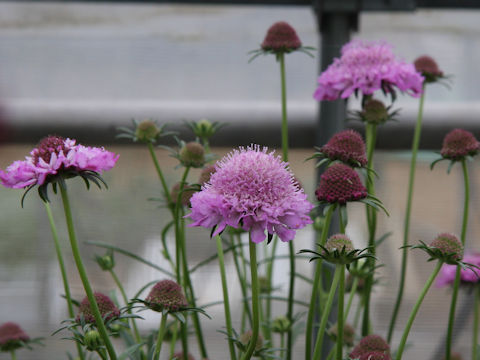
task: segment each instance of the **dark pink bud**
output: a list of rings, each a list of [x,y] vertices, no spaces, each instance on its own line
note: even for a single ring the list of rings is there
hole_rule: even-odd
[[[370,358],[364,356],[368,355],[372,355],[372,353],[379,353],[374,356],[379,356],[380,354],[389,355],[386,357],[375,357],[372,359],[386,359],[390,360],[390,348],[388,344],[381,336],[372,334],[365,337],[356,345],[350,354],[351,359],[360,359],[365,360]]]
[[[361,136],[358,132],[349,129],[340,132],[334,135],[319,151],[323,153],[331,160],[339,160],[347,164],[354,166],[360,165],[364,167],[367,163],[365,148],[365,144]]]
[[[120,316],[120,312],[118,308],[108,296],[103,294],[99,292],[95,292],[94,297],[98,306],[102,318],[106,321]],[[80,323],[81,315],[84,318],[86,323],[96,323],[95,319],[88,297],[85,297],[82,301],[79,308],[79,312],[76,317],[76,321]]]
[[[275,52],[289,52],[297,49],[301,46],[301,42],[294,28],[284,21],[280,21],[273,24],[268,30],[265,38],[261,46],[263,50],[271,50]]]
[[[480,144],[472,133],[468,131],[461,129],[454,129],[445,136],[442,147],[441,152],[442,157],[453,160],[460,160],[467,156],[473,156],[477,154],[480,148]]]
[[[166,279],[158,282],[151,290],[147,297],[146,296],[145,302],[150,309],[160,312],[166,309],[169,311],[173,312],[181,310],[189,305],[183,293],[181,286],[177,283],[175,281]]]

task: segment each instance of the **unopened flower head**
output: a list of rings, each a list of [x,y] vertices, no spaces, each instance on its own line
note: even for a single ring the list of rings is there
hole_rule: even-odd
[[[101,315],[104,322],[120,317],[120,312],[118,308],[108,296],[103,294],[99,292],[95,292],[94,296]],[[85,297],[80,304],[78,313],[75,320],[80,324],[82,317],[86,323],[96,323],[95,317],[89,301],[88,297]]]
[[[272,331],[276,333],[285,333],[289,331],[290,331],[291,326],[291,322],[287,317],[283,316],[278,316],[280,317],[275,318],[272,323]]]
[[[326,251],[331,252],[337,251],[340,252],[344,251],[345,252],[350,252],[354,250],[353,244],[348,236],[344,234],[335,234],[337,235],[332,235],[326,242],[324,247]]]
[[[319,101],[326,100],[346,99],[355,93],[359,92],[363,95],[370,95],[379,89],[389,93],[393,92],[397,89],[416,97],[420,96],[422,90],[423,78],[420,73],[416,71],[414,65],[397,59],[392,51],[392,46],[384,42],[367,42],[354,40],[343,46],[340,58],[336,58],[332,64],[318,77],[318,87],[314,94],[314,98]]]
[[[345,345],[349,346],[353,346],[355,335],[355,330],[353,326],[347,323],[345,323],[343,329],[343,340]],[[335,342],[338,336],[338,325],[336,322],[334,325],[330,327],[328,331],[329,335],[333,337],[333,338]]]
[[[200,143],[191,141],[185,144],[180,150],[179,154],[179,158],[181,162],[184,166],[198,167],[202,167],[205,162],[205,149]]]
[[[188,215],[195,222],[189,226],[201,226],[207,228],[216,227],[213,236],[220,234],[227,225],[236,228],[241,227],[245,230],[250,232],[251,240],[256,243],[262,242],[266,238],[265,229],[270,235],[277,234],[282,241],[289,241],[293,239],[297,230],[313,222],[308,215],[313,206],[307,199],[304,191],[295,185],[293,174],[289,171],[287,163],[283,162],[279,156],[275,156],[265,148],[255,145],[237,150],[226,156],[216,164],[216,171],[212,175],[209,182],[202,187],[202,191],[195,193],[191,199],[191,206],[192,212]]]
[[[147,143],[150,142],[155,142],[158,138],[161,132],[161,130],[157,125],[155,121],[147,119],[140,122],[137,126],[135,130],[135,136],[138,141]]]
[[[187,308],[188,304],[180,285],[174,281],[166,279],[161,281],[157,282],[148,295],[145,300],[145,304],[151,309],[155,311],[161,312],[164,310],[171,312],[179,311]]]
[[[365,148],[365,144],[360,134],[354,130],[348,129],[335,134],[319,151],[332,161],[339,160],[351,166],[365,166],[367,163]]]
[[[89,330],[85,333],[84,338],[84,342],[87,349],[87,350],[91,351],[95,351],[99,349],[103,345],[103,341],[101,337],[99,332],[96,330]]]
[[[338,163],[327,168],[321,177],[319,185],[315,193],[319,201],[324,201],[330,203],[337,203],[343,205],[350,201],[356,201],[366,198],[368,194],[366,188],[361,182],[359,175],[350,167],[344,164]]]
[[[440,78],[444,77],[443,72],[439,69],[438,65],[435,60],[431,57],[427,55],[424,55],[419,57],[414,61],[414,65],[417,71],[421,73],[425,78],[425,82],[429,83],[434,82]]]
[[[301,42],[294,28],[285,21],[280,21],[273,24],[268,30],[264,40],[261,46],[263,50],[269,50],[276,53],[286,52],[287,53],[295,50],[301,47]]]
[[[21,347],[30,340],[30,338],[17,323],[11,322],[7,322],[0,325],[0,351],[6,351],[4,352],[12,351]]]
[[[249,330],[240,335],[240,342],[246,347],[247,347],[252,337],[252,330]],[[255,351],[259,351],[262,349],[263,345],[263,336],[260,334],[259,333],[255,347]]]
[[[384,354],[390,354],[390,348],[388,344],[382,337],[378,335],[372,334],[362,338],[360,342],[354,348],[350,354],[351,359],[369,359],[368,358],[361,357],[367,354],[371,354],[372,352],[376,352]],[[389,357],[386,359],[390,359]]]
[[[198,182],[202,186],[210,181],[211,176],[216,170],[214,165],[209,165],[205,167],[201,171]]]
[[[467,264],[472,264],[476,267],[466,268],[460,268],[460,274],[461,284],[467,285],[470,284],[476,284],[480,282],[480,271],[477,267],[480,267],[480,254],[467,254],[463,257],[462,261]],[[456,276],[457,265],[443,264],[439,274],[436,280],[436,287],[442,287],[451,284],[453,284]]]
[[[190,204],[190,200],[194,193],[196,192],[195,189],[188,185],[184,185],[183,191],[182,192],[180,196],[180,201],[183,206],[189,206]],[[172,187],[171,192],[171,198],[173,203],[176,203],[181,185],[180,183],[177,183]]]
[[[365,104],[362,113],[362,119],[367,122],[374,124],[379,124],[383,123],[389,119],[389,114],[387,108],[382,101],[375,99],[368,99]]]
[[[78,175],[82,176],[85,172],[91,172],[100,174],[104,171],[110,170],[115,164],[119,156],[102,148],[94,147],[88,147],[77,144],[75,140],[67,139],[57,136],[50,136],[40,141],[38,147],[31,151],[30,155],[24,161],[16,161],[7,167],[6,171],[0,170],[0,179],[3,185],[10,188],[23,188],[36,185],[40,186],[50,181],[57,175],[64,175],[68,177]]]
[[[463,254],[463,246],[459,239],[455,235],[448,233],[441,233],[430,243],[430,247],[437,249],[440,253],[439,255],[443,258],[450,258],[454,260],[462,260]]]
[[[458,161],[463,159],[468,156],[473,156],[479,153],[480,148],[480,144],[472,133],[468,131],[461,129],[454,129],[448,133],[445,137],[443,141],[443,145],[441,150],[441,154],[443,158],[449,159],[454,161]]]

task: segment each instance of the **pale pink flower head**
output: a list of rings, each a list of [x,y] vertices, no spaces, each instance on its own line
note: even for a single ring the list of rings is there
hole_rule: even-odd
[[[318,86],[313,96],[317,101],[328,100],[345,99],[359,92],[363,95],[371,95],[378,90],[382,90],[387,93],[394,93],[396,89],[416,97],[420,96],[424,78],[416,70],[413,64],[407,63],[396,58],[392,51],[392,46],[384,42],[370,42],[353,40],[342,47],[340,58],[336,58],[332,64],[318,77]]]
[[[450,284],[453,284],[455,279],[456,273],[457,265],[443,264],[439,274],[436,280],[436,287],[443,287]],[[480,270],[474,267],[461,268],[460,273],[460,278],[462,283],[467,284],[474,284],[480,282]],[[479,252],[474,254],[467,254],[464,256],[462,261],[467,264],[471,264],[475,266],[480,267],[480,256]]]
[[[188,216],[195,222],[189,226],[201,226],[207,228],[214,228],[213,236],[220,234],[227,225],[236,228],[241,227],[250,233],[252,241],[256,243],[262,242],[266,238],[265,231],[270,235],[277,234],[282,241],[289,241],[293,239],[297,230],[312,222],[309,213],[313,206],[306,198],[306,194],[297,185],[287,163],[283,162],[280,157],[257,145],[235,150],[216,163],[216,168],[208,183],[204,184],[201,191],[194,194],[191,199],[191,212]]]
[[[67,178],[79,175],[86,180],[99,179],[99,175],[104,171],[110,170],[115,164],[119,156],[102,148],[94,147],[87,147],[76,143],[76,140],[67,139],[57,136],[48,136],[40,141],[37,147],[33,149],[27,157],[22,161],[16,161],[6,168],[6,170],[0,170],[0,181],[5,187],[14,188],[22,188],[46,185],[50,182],[56,182],[59,176]]]

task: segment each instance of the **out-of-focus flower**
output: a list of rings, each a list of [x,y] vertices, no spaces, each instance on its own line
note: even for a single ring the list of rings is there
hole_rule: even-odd
[[[454,283],[455,278],[456,274],[457,265],[443,264],[439,274],[436,280],[436,287],[442,287]],[[460,278],[463,283],[478,283],[480,280],[480,270],[474,267],[469,268],[460,268]],[[463,258],[463,263],[471,264],[475,266],[480,267],[480,254],[466,254]]]
[[[424,55],[419,57],[414,61],[414,65],[417,71],[421,73],[424,77],[426,83],[430,83],[435,82],[440,79],[445,77],[444,76],[443,72],[439,69],[438,65],[435,60],[431,57],[427,55]]]
[[[264,40],[261,45],[262,49],[265,50],[275,52],[289,52],[293,51],[297,49],[302,45],[300,40],[295,30],[291,25],[284,21],[280,21],[273,24],[268,30]]]
[[[13,322],[7,322],[0,325],[0,351],[3,351],[7,352],[12,351],[21,347],[31,339],[23,330],[19,325]]]
[[[95,292],[94,297],[98,306],[99,310],[104,322],[120,317],[120,311],[114,303],[108,296],[103,294],[99,292]],[[96,323],[96,321],[88,297],[85,297],[80,304],[79,311],[75,319],[77,323],[80,323],[82,318],[83,318],[86,323]]]
[[[388,344],[382,337],[378,335],[373,334],[365,337],[360,340],[359,344],[356,345],[350,354],[350,358],[355,359],[368,359],[368,357],[362,357],[368,354],[372,354],[374,352],[381,354],[389,355],[386,359],[390,359],[390,348]],[[378,359],[383,359],[382,357]]]
[[[415,69],[414,65],[397,59],[392,51],[392,46],[384,42],[370,42],[353,40],[342,47],[340,58],[336,58],[332,64],[321,74],[318,80],[318,87],[313,95],[317,101],[342,99],[349,98],[352,94],[359,92],[363,95],[371,95],[378,90],[393,94],[397,89],[416,97],[420,96],[424,78]]]
[[[175,312],[187,308],[188,304],[181,287],[179,284],[172,280],[166,279],[156,283],[146,298],[144,302],[146,306],[155,311],[161,312],[165,310],[171,312]]]
[[[353,326],[347,323],[345,323],[343,329],[343,337],[344,345],[349,346],[353,346],[355,334],[355,330]],[[329,328],[328,333],[331,337],[332,336],[334,341],[336,341],[338,334],[338,325],[336,322],[334,325]]]
[[[173,360],[194,360],[196,359],[192,356],[194,355],[189,354],[187,355],[189,356],[185,357],[184,353],[181,351],[174,353],[172,358],[170,359]]]
[[[274,155],[265,148],[261,149],[257,144],[250,147],[235,150],[216,164],[216,170],[212,175],[209,182],[203,185],[202,191],[195,193],[191,199],[191,212],[188,216],[195,222],[189,226],[201,226],[207,228],[215,228],[211,236],[219,235],[227,225],[236,228],[241,227],[245,230],[250,232],[252,241],[256,243],[262,242],[266,238],[265,229],[270,236],[277,234],[282,241],[289,241],[293,239],[297,230],[313,222],[308,215],[313,206],[306,198],[305,193],[295,184],[293,175],[288,168],[288,164],[282,161],[280,157]]]
[[[443,141],[441,152],[442,157],[451,160],[458,161],[468,156],[473,156],[479,153],[480,148],[480,144],[472,133],[468,131],[461,129],[454,129],[448,133],[445,137]]]

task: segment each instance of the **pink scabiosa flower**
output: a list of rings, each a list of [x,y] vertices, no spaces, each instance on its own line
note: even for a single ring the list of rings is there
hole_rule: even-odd
[[[342,47],[340,58],[336,58],[332,64],[318,77],[318,87],[313,95],[317,101],[328,100],[345,99],[359,92],[363,95],[371,95],[378,90],[389,93],[394,97],[396,89],[416,97],[420,96],[424,78],[415,69],[414,65],[397,59],[392,51],[392,46],[384,42],[368,42],[353,40]]]
[[[466,268],[461,268],[460,273],[460,279],[463,284],[474,284],[480,282],[480,254],[466,254],[463,258],[463,262],[473,266]],[[457,265],[443,264],[439,274],[436,280],[436,287],[442,287],[454,283],[456,273]]]
[[[19,325],[13,322],[6,322],[0,326],[0,351],[4,351],[7,352],[12,351],[21,347],[31,339],[23,330]]]
[[[376,353],[388,355],[385,359],[390,359],[390,348],[388,344],[382,337],[378,335],[373,334],[365,337],[360,340],[359,344],[356,345],[350,354],[350,358],[355,359],[370,359],[364,356],[370,355],[375,352]],[[377,359],[375,356],[373,359]],[[383,359],[382,357],[378,359]]]
[[[97,304],[101,315],[105,323],[106,322],[117,318],[120,316],[120,312],[118,308],[108,296],[103,294],[99,292],[95,292],[94,295]],[[96,323],[95,319],[88,297],[85,297],[80,304],[79,311],[75,319],[77,323],[81,323],[83,318],[84,323],[90,323],[94,324]]]
[[[453,161],[458,161],[463,159],[468,156],[473,156],[477,155],[480,148],[480,144],[472,133],[468,131],[461,129],[454,129],[448,133],[445,137],[443,141],[443,145],[441,150],[441,154],[443,158],[452,160]]]
[[[89,180],[100,186],[101,183],[105,184],[100,175],[103,171],[107,171],[113,168],[119,156],[102,148],[92,147],[87,147],[76,143],[76,140],[67,139],[57,136],[48,136],[40,141],[39,145],[31,151],[30,155],[24,161],[16,161],[7,167],[6,171],[0,170],[0,180],[5,187],[14,188],[26,188],[27,192],[35,186],[39,185],[39,193],[44,201],[48,201],[47,188],[49,183],[63,182],[65,179],[77,176],[81,176],[89,187]]]
[[[258,243],[265,240],[265,229],[271,238],[276,233],[282,241],[289,241],[293,239],[297,230],[313,222],[308,215],[313,206],[306,198],[305,193],[295,183],[293,175],[288,168],[288,164],[282,161],[280,157],[257,145],[235,150],[216,164],[216,171],[212,174],[208,183],[204,184],[201,191],[194,194],[191,199],[191,213],[187,215],[195,222],[189,226],[201,226],[207,228],[214,228],[212,236],[220,234],[227,225],[236,228],[241,226],[244,230],[250,231],[252,242]]]
[[[360,134],[356,130],[346,129],[334,135],[330,139],[325,145],[318,149],[318,152],[312,157],[321,159],[317,166],[321,165],[325,162],[340,161],[352,167],[364,167],[367,163],[365,144]]]

